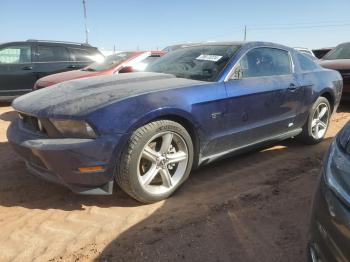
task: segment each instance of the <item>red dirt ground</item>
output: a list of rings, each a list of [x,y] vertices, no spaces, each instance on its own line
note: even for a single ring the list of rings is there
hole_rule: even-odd
[[[9,106],[3,105],[0,110],[0,261],[197,261],[306,261],[305,251],[307,240],[307,229],[312,196],[315,189],[322,164],[322,159],[332,138],[350,117],[350,107],[342,106],[334,116],[325,141],[315,146],[307,146],[292,140],[287,141],[266,149],[249,153],[245,155],[220,161],[192,172],[191,177],[170,199],[151,205],[142,205],[131,199],[117,188],[113,196],[78,196],[61,186],[50,184],[30,175],[21,160],[15,155],[6,139],[6,129],[10,122],[16,115]]]

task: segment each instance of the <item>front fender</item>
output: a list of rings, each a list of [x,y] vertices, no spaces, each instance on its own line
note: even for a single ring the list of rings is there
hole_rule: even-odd
[[[154,120],[159,119],[166,119],[167,117],[171,119],[177,118],[182,119],[187,122],[191,124],[193,128],[199,130],[200,125],[199,124],[193,117],[190,113],[184,110],[178,108],[174,108],[168,107],[166,108],[161,108],[148,112],[140,117],[140,118],[131,125],[127,132],[131,132],[144,125]]]
[[[129,133],[141,126],[155,119],[164,117],[168,115],[181,118],[190,123],[195,128],[199,127],[199,123],[194,118],[191,113],[192,108],[192,104],[189,100],[188,102],[189,96],[184,95],[180,92],[176,92],[175,91],[151,93],[136,97],[131,97],[122,101],[118,101],[96,111],[88,116],[88,121],[94,126],[98,128],[99,133]]]

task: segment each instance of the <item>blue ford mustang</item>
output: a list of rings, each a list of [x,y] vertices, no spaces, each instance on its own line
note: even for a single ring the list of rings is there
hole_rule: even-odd
[[[129,195],[142,202],[149,203],[164,199],[172,194],[188,177],[191,169],[210,162],[215,159],[259,145],[294,137],[311,144],[320,142],[325,135],[331,114],[338,106],[342,89],[342,79],[339,73],[321,67],[307,57],[293,49],[280,45],[262,42],[232,42],[222,43],[199,44],[171,52],[149,66],[146,72],[90,78],[66,82],[22,96],[13,102],[13,108],[19,112],[19,119],[11,124],[8,130],[8,139],[20,156],[24,159],[29,170],[39,176],[65,185],[75,192],[85,194],[111,194],[114,181]]]

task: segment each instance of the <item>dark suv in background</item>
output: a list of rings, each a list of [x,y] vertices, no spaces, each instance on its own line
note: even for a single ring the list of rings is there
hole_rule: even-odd
[[[104,58],[98,49],[87,44],[54,41],[28,40],[28,41],[4,43],[0,45],[0,101],[10,101],[16,97],[31,91],[35,82],[40,78],[50,74],[77,69],[85,67],[95,61]]]
[[[325,55],[320,62],[320,65],[326,68],[335,70],[339,71],[342,76],[343,80],[343,89],[342,100],[345,100],[350,101],[350,42],[346,43],[343,43],[334,48],[334,49]]]

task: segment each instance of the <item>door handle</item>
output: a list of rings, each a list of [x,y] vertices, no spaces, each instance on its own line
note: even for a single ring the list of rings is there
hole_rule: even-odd
[[[74,65],[70,65],[68,66],[67,67],[67,68],[74,69],[77,67]]]
[[[298,87],[294,84],[292,82],[287,89],[288,90],[293,92],[293,91],[297,90]]]
[[[21,69],[24,70],[32,70],[33,69],[32,66],[25,66]]]

